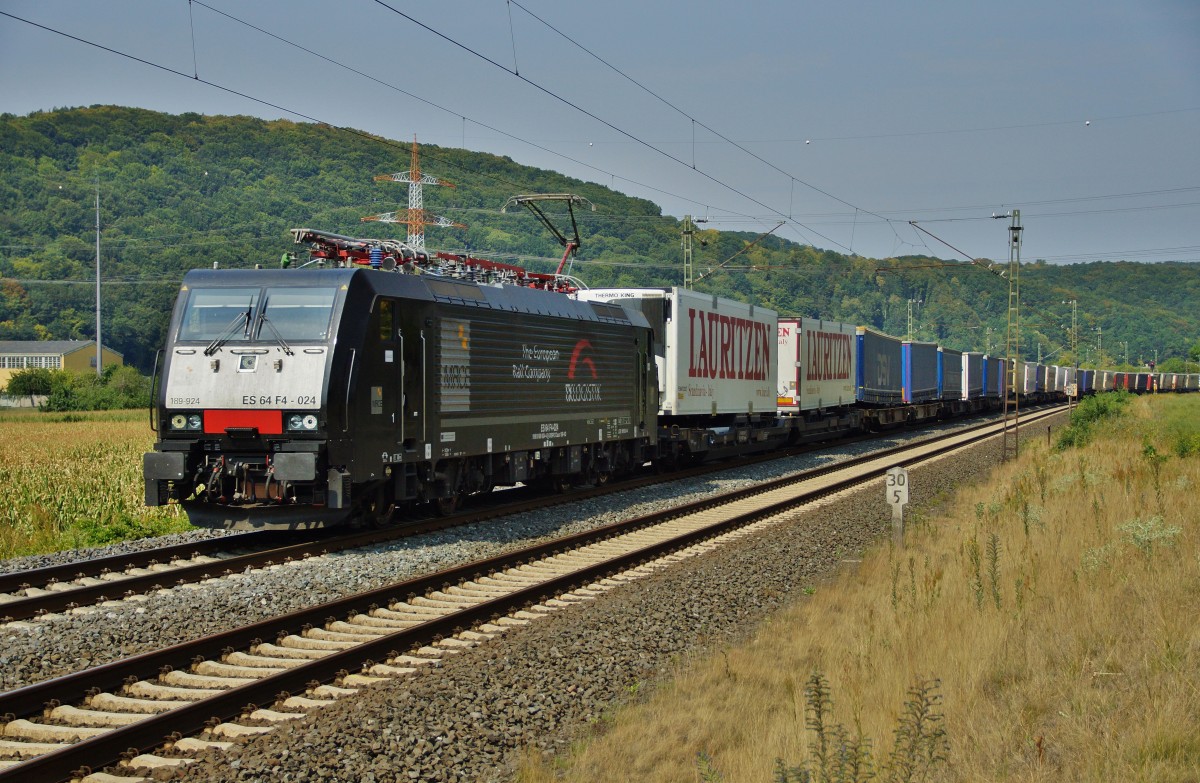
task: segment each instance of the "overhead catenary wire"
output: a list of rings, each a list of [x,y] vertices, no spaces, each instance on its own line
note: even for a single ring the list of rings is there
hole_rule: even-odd
[[[224,85],[207,79],[202,79],[195,75],[190,76],[185,73],[178,70],[114,48],[109,46],[74,35],[4,11],[0,11],[0,16],[4,16],[15,20],[86,45],[91,46],[110,53],[173,75],[179,76],[214,88],[227,93],[277,110],[307,120],[311,122],[325,125],[337,131],[344,132],[385,145],[407,151],[411,148],[407,144],[386,139],[369,133],[345,126],[340,126],[327,122],[309,114],[301,111],[283,106]],[[746,194],[726,184],[709,174],[705,172],[697,170],[698,173],[716,183],[721,185],[766,209],[774,211],[769,205],[758,201]],[[540,90],[559,99],[599,121],[620,132],[615,126],[595,116],[559,97],[529,80],[517,75],[517,77]],[[516,187],[522,187],[516,183],[484,173],[471,171],[467,173],[507,184]],[[241,21],[204,3],[199,0],[192,0],[203,7],[223,15],[236,21]],[[676,197],[682,198],[690,203],[700,204],[700,202],[655,188],[648,186],[652,190]],[[509,73],[513,73],[502,65],[482,55],[478,55],[497,67]],[[830,242],[844,248],[846,247],[838,242],[817,232],[813,231],[813,233]],[[260,28],[254,27],[258,31],[282,41],[286,40],[265,31]],[[460,171],[467,171],[461,167],[442,159],[442,162]],[[337,62],[320,55],[316,55],[332,63]],[[401,12],[391,9],[402,16],[409,17]],[[636,182],[623,177],[622,177],[622,181]],[[741,214],[733,210],[725,210],[735,214]],[[632,139],[637,139],[630,134],[626,134]],[[667,156],[677,161],[679,160],[673,156]],[[512,138],[524,141],[518,137],[512,136]],[[380,4],[390,8],[384,2]],[[356,72],[373,79],[365,74],[355,71]],[[652,145],[647,145],[651,149],[655,149]],[[401,90],[401,91],[408,95],[412,94]],[[462,45],[455,43],[455,45],[462,47]],[[461,116],[457,112],[454,116]],[[439,107],[446,111],[450,110]],[[502,130],[497,132],[505,133]],[[419,101],[424,99],[417,98]],[[553,151],[546,150],[548,153]],[[617,175],[612,174],[613,178]],[[381,82],[381,80],[374,79]],[[560,156],[566,158],[567,156]],[[247,25],[253,27],[253,25]]]
[[[326,127],[400,150],[407,154],[411,148],[407,143],[395,141],[347,126],[340,126],[304,112],[240,91],[229,86],[180,71],[176,69],[52,27],[0,10],[0,15],[152,68],[193,81],[229,94]],[[527,141],[519,137],[478,121],[471,120],[477,124],[513,139],[608,175],[615,179],[619,176]],[[432,155],[445,165],[474,176],[511,186],[518,189],[526,186],[484,172],[467,170],[443,157]],[[337,65],[448,112],[451,111],[375,78],[316,53],[310,52],[315,56]],[[709,206],[690,198],[621,176],[622,181],[698,205]],[[198,0],[192,0],[196,4],[237,21],[242,22]],[[262,29],[255,27],[258,31],[294,46],[301,48]],[[722,210],[737,214],[742,214],[733,210]],[[454,116],[463,116],[454,111]]]
[[[199,0],[188,0],[229,20],[337,67],[341,68],[452,116],[462,118],[464,125],[464,148],[465,144],[465,123],[469,120],[475,125],[564,160],[588,169],[656,193],[678,199],[684,202],[707,207],[711,205],[696,201],[688,196],[668,191],[641,181],[620,175],[509,132],[423,97],[297,43]],[[479,172],[469,172],[438,155],[426,153],[430,157],[463,172],[479,175]],[[522,189],[524,185],[493,177],[483,176]],[[735,210],[721,208],[724,213],[743,214]],[[515,34],[513,38],[514,56],[514,74],[516,67]]]
[[[72,39],[136,61],[146,65],[197,81],[230,93],[297,116],[315,122],[323,121],[278,105],[212,82],[198,78],[198,68],[194,68],[197,72],[190,76],[181,72],[93,42],[30,21],[5,12],[0,12],[3,15]],[[1095,200],[1131,197],[1140,197],[1161,194],[1182,192],[1200,189],[1193,187],[1182,187],[1122,194],[1109,194],[1068,199],[1056,199],[1028,202],[1034,204],[1066,203],[1076,201],[1091,201]],[[1139,207],[1118,208],[1111,210],[1084,210],[1056,213],[1045,213],[1041,215],[1029,214],[1028,217],[1067,217],[1075,215],[1092,214],[1103,212],[1111,212],[1157,210],[1197,206],[1200,202],[1188,202],[1190,203],[1163,205],[1150,205]],[[579,164],[610,175],[615,178],[616,175],[546,148],[538,146],[529,141],[505,132],[484,123],[471,119],[477,124],[517,140]],[[359,136],[403,150],[407,149],[407,145],[403,143],[392,142],[374,135],[347,128],[332,126],[335,130],[352,133]],[[738,213],[730,213],[739,216],[735,218],[728,217],[720,218],[721,222],[732,224],[739,219],[743,219],[748,223],[758,223],[765,222],[766,218]],[[372,79],[382,84],[387,83],[369,75],[351,68],[310,50],[304,49],[308,53],[359,74],[366,78]],[[249,24],[198,0],[189,0],[189,18],[191,13],[191,6],[193,2],[209,10],[227,17],[242,24]],[[675,221],[667,216],[660,218],[653,216],[614,216],[613,219],[634,220],[654,220],[659,219]],[[855,212],[847,213],[849,224],[853,226],[860,222],[866,222],[859,213],[861,208],[855,207]],[[687,198],[670,192],[657,189],[652,186],[622,177],[623,180],[678,198]],[[1078,254],[1071,256],[1061,256],[1055,258],[1085,258],[1105,256],[1111,254],[1100,251],[1089,254]],[[883,210],[862,214],[868,214],[889,224],[893,222]],[[291,46],[299,46],[260,28],[248,25],[264,35],[268,35]],[[470,172],[474,175],[513,185],[517,185],[502,178],[495,177],[479,172]],[[1181,109],[1168,112],[1155,112],[1127,116],[1148,116],[1152,114],[1164,114],[1191,110]],[[437,107],[456,116],[461,116],[464,122],[468,118],[443,107]],[[907,242],[897,237],[899,243],[907,246],[918,247]],[[122,241],[153,241],[150,239],[142,239],[130,238]],[[946,210],[968,209],[971,207],[947,207]],[[851,252],[851,249],[840,243],[833,243]],[[463,169],[446,160],[446,164],[461,170]],[[810,220],[800,224],[807,228]],[[927,219],[920,222],[931,222],[937,219]],[[518,8],[529,12],[517,2]],[[400,89],[392,85],[386,85],[392,89]],[[814,231],[819,236],[828,240],[828,238]],[[192,34],[194,43],[195,32],[193,27]],[[426,100],[415,96],[411,96],[418,100]],[[1146,251],[1156,255],[1161,255],[1152,251]],[[971,219],[988,219],[986,218],[967,218]],[[836,223],[828,222],[829,226]],[[606,216],[598,219],[608,219]],[[922,242],[923,247],[929,247]],[[694,201],[690,203],[700,203]]]
[[[526,8],[517,0],[508,0],[510,4],[515,5],[527,14],[637,87],[691,121],[693,128],[693,148],[695,144],[694,126],[698,125],[709,132],[780,174],[844,205],[870,214],[874,213],[849,202],[784,170],[703,122],[646,86],[611,63]]]
[[[373,0],[377,4],[407,20],[467,53],[511,75],[529,86],[598,122],[621,135],[674,162],[697,173],[710,181],[751,202],[760,206],[835,245],[851,252],[847,246],[796,221],[792,221],[785,215],[769,205],[699,168],[693,168],[685,161],[661,149],[542,85],[520,74],[478,51],[429,26],[382,0]]]

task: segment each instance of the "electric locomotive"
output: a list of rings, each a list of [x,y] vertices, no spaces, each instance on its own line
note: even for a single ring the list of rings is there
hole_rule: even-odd
[[[440,513],[451,513],[464,496],[518,483],[565,484],[602,481],[653,459],[658,386],[649,326],[643,314],[608,303],[585,302],[538,287],[543,281],[517,277],[514,284],[479,282],[485,271],[512,273],[513,267],[450,256],[449,266],[467,274],[432,274],[378,253],[355,252],[335,269],[191,270],[183,279],[156,379],[157,442],[143,460],[147,505],[181,502],[195,525],[236,529],[307,529],[342,524],[350,518],[385,518],[406,504],[429,503]],[[319,239],[344,248],[349,238],[297,230],[297,241]]]

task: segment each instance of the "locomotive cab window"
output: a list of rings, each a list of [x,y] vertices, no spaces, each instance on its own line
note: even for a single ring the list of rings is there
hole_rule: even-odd
[[[227,340],[247,340],[252,330],[253,318],[259,302],[260,288],[218,288],[214,289],[192,289],[181,322],[178,340],[183,341],[209,341],[228,333]]]
[[[327,339],[336,290],[332,288],[268,288],[266,293],[262,317],[286,340],[307,341]],[[260,331],[265,330],[266,334],[260,334],[260,338],[266,338],[274,334],[263,326]]]

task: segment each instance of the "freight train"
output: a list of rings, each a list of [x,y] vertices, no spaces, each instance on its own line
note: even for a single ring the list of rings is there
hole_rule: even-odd
[[[1031,401],[1059,397],[1074,383],[1080,393],[1111,388],[1148,389],[1155,378],[1025,363],[1012,374],[1001,359],[891,337],[870,329],[813,318],[779,318],[773,310],[684,289],[587,289],[569,276],[532,274],[517,267],[465,256],[417,253],[402,244],[294,228],[295,241],[309,246],[313,269],[196,269],[185,274],[154,377],[154,450],[144,455],[145,504],[182,503],[194,525],[233,529],[306,529],[388,519],[399,509],[426,504],[441,514],[454,512],[463,498],[502,486],[536,483],[561,490],[578,483],[602,483],[651,463],[663,469],[859,431],[995,408],[1009,392]],[[1160,388],[1194,390],[1200,374],[1158,378]]]

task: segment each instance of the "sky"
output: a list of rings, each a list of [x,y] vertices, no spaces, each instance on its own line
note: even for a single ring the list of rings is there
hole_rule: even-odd
[[[872,257],[925,254],[951,259],[987,257],[1007,261],[1009,210],[1021,210],[1023,261],[1200,261],[1200,4],[1190,0],[1014,0],[1009,3],[759,0],[742,3],[537,0],[345,0],[336,3],[311,0],[0,0],[0,112],[18,113],[110,103],[175,113],[235,114],[349,126],[390,138],[494,153],[654,201],[668,215],[707,218],[706,228],[766,233],[826,249]],[[426,161],[423,171],[453,181],[454,174]],[[409,168],[398,149],[396,171]]]

